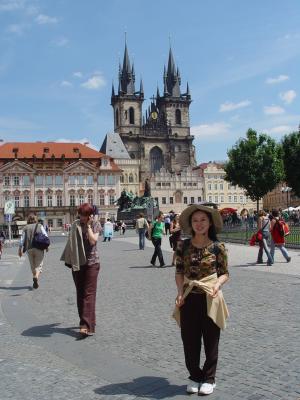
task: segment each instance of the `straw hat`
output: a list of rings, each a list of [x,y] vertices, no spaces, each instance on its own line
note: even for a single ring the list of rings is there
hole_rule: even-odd
[[[181,214],[179,220],[180,225],[184,233],[188,234],[192,234],[192,228],[190,224],[190,216],[196,211],[202,211],[207,213],[211,215],[214,226],[217,233],[220,233],[222,229],[223,225],[223,221],[221,216],[218,210],[207,206],[201,205],[195,205],[197,204],[187,207]]]

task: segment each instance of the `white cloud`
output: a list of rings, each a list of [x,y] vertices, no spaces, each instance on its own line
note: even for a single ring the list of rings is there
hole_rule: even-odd
[[[58,138],[60,139],[55,140],[55,142],[60,143],[79,143],[84,144],[88,147],[93,149],[99,151],[99,147],[97,147],[91,143],[89,139],[88,138],[74,139]]]
[[[216,123],[208,124],[204,124],[198,125],[191,127],[191,134],[195,136],[195,138],[212,137],[212,136],[225,135],[229,134],[229,131],[230,125],[224,122],[214,122]]]
[[[283,100],[285,104],[291,104],[293,102],[297,95],[295,91],[293,90],[288,90],[288,91],[281,93],[280,93],[279,97]]]
[[[288,125],[278,125],[280,126],[276,126],[270,129],[269,132],[271,134],[277,134],[281,135],[288,134],[294,130],[292,126]]]
[[[23,24],[11,24],[13,25],[9,25],[7,29],[5,30],[9,33],[15,34],[20,36],[23,35],[23,34],[25,30],[28,26]]]
[[[104,78],[100,73],[99,75],[95,75],[90,78],[85,82],[81,84],[81,86],[87,89],[93,90],[97,90],[100,89],[105,86],[106,82]]]
[[[61,82],[61,86],[64,87],[71,87],[74,85],[72,83],[66,80],[64,80]]]
[[[53,44],[58,47],[64,47],[68,45],[69,43],[69,39],[66,38],[66,37],[62,37],[58,39],[54,41],[53,40]]]
[[[51,17],[44,14],[40,14],[36,17],[36,21],[39,25],[52,24],[56,24],[58,21],[59,20],[55,17]]]
[[[265,82],[265,83],[270,84],[275,84],[283,82],[289,80],[289,76],[285,75],[279,75],[278,77],[274,78],[267,78]]]
[[[75,72],[74,71],[73,76],[77,78],[82,78],[83,76],[83,74],[79,71]]]
[[[25,1],[23,0],[2,0],[0,3],[0,12],[3,11],[14,11],[25,8],[24,7]]]
[[[219,112],[227,112],[242,108],[247,107],[251,104],[251,101],[247,100],[245,100],[238,103],[226,102],[220,105]]]
[[[285,110],[281,107],[279,106],[274,105],[270,106],[265,106],[264,109],[264,113],[267,115],[277,115],[285,113]]]

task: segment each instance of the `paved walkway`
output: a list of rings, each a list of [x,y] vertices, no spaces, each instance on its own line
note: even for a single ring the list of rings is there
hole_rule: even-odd
[[[149,241],[145,251],[137,251],[137,238],[127,233],[125,237],[116,236],[111,243],[99,243],[101,255],[101,267],[97,305],[97,334],[93,337],[78,341],[77,318],[73,283],[70,272],[58,260],[65,242],[65,237],[56,237],[47,256],[40,288],[34,291],[30,289],[31,277],[27,259],[20,260],[14,253],[17,249],[8,249],[0,262],[0,298],[2,307],[0,311],[0,399],[28,400],[37,399],[49,400],[68,399],[185,399],[185,385],[186,373],[179,331],[174,321],[170,317],[176,294],[173,267],[162,269],[148,267],[153,249]],[[217,387],[210,399],[285,400],[300,400],[299,368],[300,362],[300,272],[300,251],[290,251],[293,260],[288,264],[283,261],[281,254],[275,254],[279,262],[271,267],[254,265],[257,249],[238,245],[228,245],[231,279],[223,290],[231,313],[227,330],[221,334],[220,357],[217,375]],[[171,263],[170,247],[165,237],[163,246],[165,261]]]

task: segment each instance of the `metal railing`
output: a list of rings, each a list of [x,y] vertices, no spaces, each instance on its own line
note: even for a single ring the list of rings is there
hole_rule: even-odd
[[[257,232],[257,228],[245,224],[243,225],[224,225],[222,232],[218,236],[219,240],[226,242],[233,243],[248,244],[253,234]],[[290,226],[290,234],[285,237],[285,247],[289,248],[293,248],[300,249],[300,226]]]

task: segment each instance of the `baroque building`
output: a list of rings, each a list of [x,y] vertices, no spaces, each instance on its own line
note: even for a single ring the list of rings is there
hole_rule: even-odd
[[[218,204],[219,209],[228,208],[235,208],[239,214],[244,208],[250,212],[253,212],[257,207],[256,201],[255,203],[246,195],[245,190],[238,186],[234,186],[229,182],[225,180],[226,173],[223,167],[223,164],[215,162],[210,162],[208,163],[203,163],[198,166],[199,174],[203,176],[204,182],[204,193],[205,201],[212,202]],[[259,207],[262,208],[262,201],[259,202]]]
[[[117,213],[116,199],[120,196],[120,179],[121,171],[112,158],[80,143],[32,142],[8,142],[0,146],[0,223],[4,223],[4,206],[6,201],[11,200],[15,203],[15,210],[14,220],[22,220],[27,219],[28,214],[33,212],[45,221],[48,226],[55,228],[60,228],[73,222],[77,215],[77,209],[80,204],[87,202],[98,206],[100,210],[100,219],[111,217],[115,218]]]
[[[114,117],[114,131],[119,134],[131,158],[140,161],[139,180],[143,182],[162,168],[171,173],[179,173],[184,167],[195,166],[195,150],[193,144],[193,137],[190,133],[189,107],[192,102],[188,82],[185,93],[181,93],[181,76],[179,70],[176,66],[171,48],[169,52],[168,66],[164,68],[163,81],[163,92],[161,96],[158,87],[156,91],[156,97],[153,96],[151,103],[144,116],[142,109],[144,98],[143,82],[141,80],[138,91],[135,86],[135,71],[129,60],[127,45],[125,45],[123,65],[119,65],[118,90],[112,87],[111,101]]]

